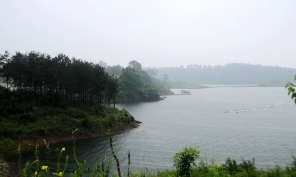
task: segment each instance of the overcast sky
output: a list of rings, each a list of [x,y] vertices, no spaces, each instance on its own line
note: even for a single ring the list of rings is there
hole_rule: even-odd
[[[102,60],[109,65],[119,64],[125,67],[132,60],[136,60],[141,63],[143,67],[186,66],[190,64],[223,65],[227,63],[245,63],[296,68],[296,0],[181,0],[125,0],[119,1],[107,0],[103,1],[93,0],[2,0],[0,8],[0,51],[2,55],[6,49],[13,55],[17,50],[24,53],[33,51],[49,54],[53,57],[60,53],[96,63]]]

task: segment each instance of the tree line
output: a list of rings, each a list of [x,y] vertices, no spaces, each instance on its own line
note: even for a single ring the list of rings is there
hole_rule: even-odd
[[[124,68],[119,65],[113,66],[107,66],[102,61],[97,64],[74,58],[70,59],[67,55],[61,54],[54,57],[34,51],[27,53],[16,52],[12,57],[7,51],[0,55],[0,79],[3,79],[2,84],[6,89],[5,94],[9,101],[15,102],[20,104],[32,101],[38,102],[44,104],[58,105],[59,103],[76,106],[77,104],[84,105],[94,105],[101,106],[102,104],[115,106],[115,101],[121,102],[153,101],[159,99],[159,95],[171,92],[164,88],[159,82],[144,71],[140,63],[134,60],[129,63],[128,67]]]
[[[31,101],[39,101],[46,104],[57,104],[61,102],[71,103],[75,107],[76,104],[96,104],[99,106],[103,103],[108,104],[112,101],[115,105],[115,98],[119,91],[118,78],[108,74],[100,65],[74,58],[70,59],[67,55],[60,54],[53,58],[49,55],[43,54],[36,52],[24,53],[16,52],[16,54],[11,56],[7,51],[0,56],[0,77],[4,78],[4,83],[6,90],[6,96],[12,101],[20,103]]]

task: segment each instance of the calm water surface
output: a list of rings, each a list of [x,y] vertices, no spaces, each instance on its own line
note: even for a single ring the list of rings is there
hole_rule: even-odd
[[[131,154],[131,167],[133,171],[138,171],[146,167],[152,171],[159,169],[173,169],[172,156],[186,145],[198,147],[201,156],[206,157],[209,161],[213,158],[220,163],[224,163],[226,158],[230,157],[241,162],[241,159],[250,160],[254,157],[256,166],[265,169],[276,165],[285,166],[292,162],[291,155],[296,155],[296,107],[284,88],[278,88],[224,87],[218,88],[191,90],[192,95],[179,95],[169,96],[164,100],[156,102],[125,104],[118,104],[117,107],[126,109],[138,120],[143,122],[140,127],[119,135],[114,136],[114,144],[115,150],[120,159],[122,168],[126,170],[127,162],[127,154],[129,150]],[[106,156],[113,159],[109,149],[109,138],[94,138],[90,139],[77,141],[77,151],[78,159],[83,160],[87,160],[91,167],[96,161],[100,161]],[[52,145],[52,152],[57,147],[66,147],[66,151],[70,156],[70,167],[69,172],[76,167],[72,155],[72,146],[71,142],[65,142]],[[33,157],[33,152],[23,154],[24,161]],[[44,154],[44,150],[41,149],[40,155]],[[173,90],[176,94],[181,90]],[[51,161],[55,161],[55,156]]]

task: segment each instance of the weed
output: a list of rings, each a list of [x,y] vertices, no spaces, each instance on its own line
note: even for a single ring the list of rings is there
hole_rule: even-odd
[[[237,160],[231,159],[228,157],[226,160],[225,164],[223,164],[223,167],[228,171],[230,175],[234,175],[238,170],[238,165],[236,161]]]
[[[180,176],[184,176],[188,177],[191,176],[191,170],[192,166],[196,166],[195,161],[199,156],[199,152],[196,148],[192,147],[184,147],[183,151],[179,152],[178,152],[173,156],[174,166],[176,167],[178,175]]]

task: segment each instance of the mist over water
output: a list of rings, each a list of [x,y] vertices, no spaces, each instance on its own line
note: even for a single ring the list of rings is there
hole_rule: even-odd
[[[131,154],[131,171],[140,171],[146,167],[153,172],[159,169],[173,169],[172,156],[179,151],[185,146],[196,146],[200,151],[200,156],[206,157],[209,163],[213,157],[218,163],[224,163],[228,156],[241,162],[242,158],[246,160],[251,160],[254,156],[256,167],[265,169],[276,165],[285,166],[292,162],[291,155],[296,155],[296,131],[295,127],[296,123],[296,106],[287,94],[287,90],[283,88],[261,88],[243,87],[239,88],[225,87],[215,88],[191,90],[192,95],[176,95],[168,96],[165,100],[154,102],[122,104],[117,105],[118,108],[125,108],[134,116],[136,120],[143,122],[140,127],[118,135],[114,136],[113,140],[116,153],[121,163],[122,170],[127,169],[127,155],[129,150]],[[79,161],[86,160],[91,168],[96,161],[101,161],[105,155],[113,160],[112,164],[116,164],[110,152],[109,141],[109,137],[103,137],[77,141],[77,153]],[[76,167],[72,154],[72,142],[64,142],[52,145],[52,152],[57,147],[66,147],[66,154],[70,155],[70,167],[69,172]],[[33,159],[33,152],[23,154],[24,160]],[[51,161],[54,163],[56,159],[54,155]],[[44,153],[44,149],[41,149],[40,155]],[[181,90],[173,90],[176,94]],[[42,160],[47,160],[45,156],[43,158]]]

